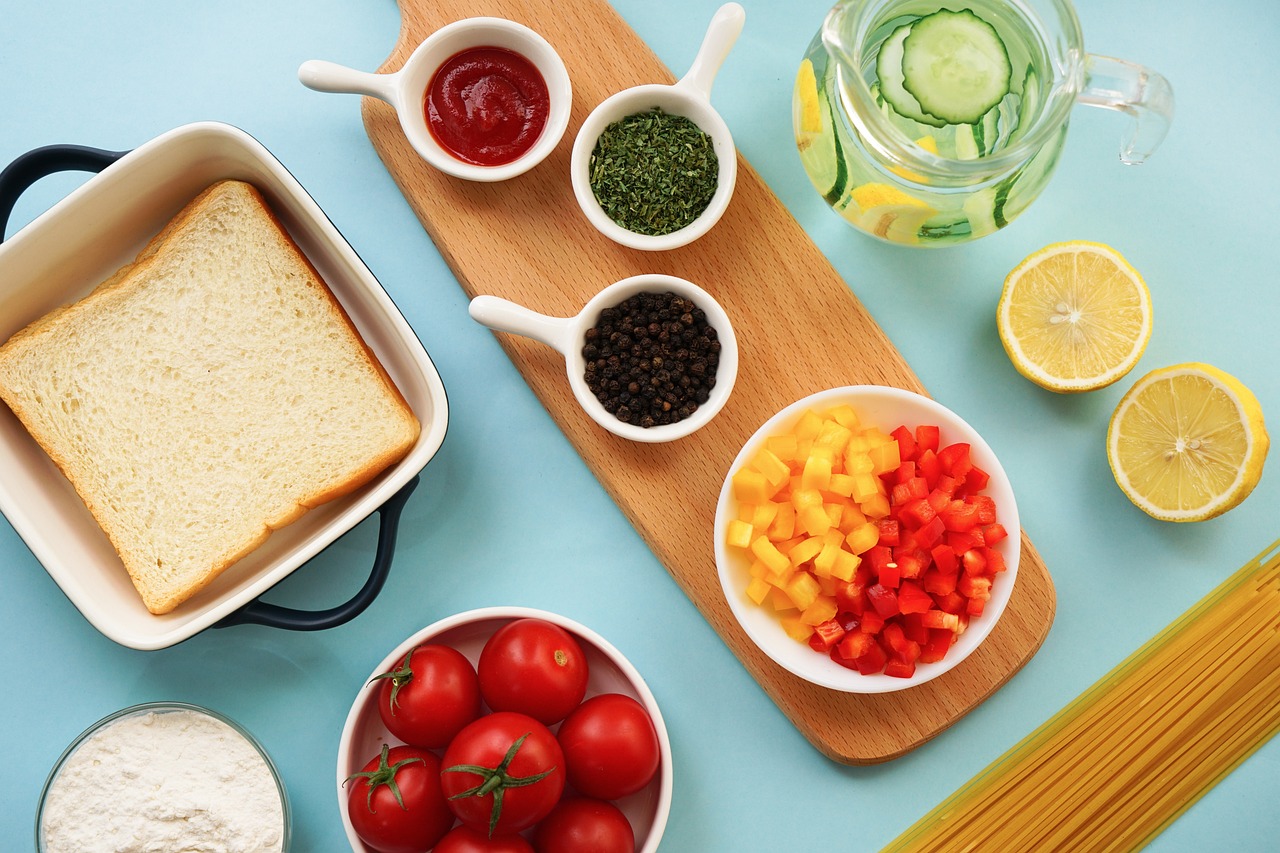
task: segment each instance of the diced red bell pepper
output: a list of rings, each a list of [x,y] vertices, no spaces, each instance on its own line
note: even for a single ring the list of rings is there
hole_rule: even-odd
[[[911,678],[915,673],[916,666],[914,661],[906,661],[895,658],[890,658],[885,665],[883,670],[885,675],[901,678]]]
[[[915,427],[915,439],[917,450],[917,455],[922,455],[927,451],[937,452],[940,446],[940,427],[936,425],[921,424]]]
[[[986,575],[992,576],[1006,570],[1007,566],[1003,554],[999,551],[989,547],[983,549],[983,554],[986,565]]]
[[[865,586],[856,579],[848,582],[837,582],[834,592],[837,607],[839,612],[852,614],[856,616],[862,613],[866,605],[864,593]]]
[[[987,574],[987,561],[983,553],[983,549],[971,549],[963,554],[961,558],[962,572],[962,576],[982,576]]]
[[[954,632],[959,628],[959,618],[957,614],[949,613],[939,609],[931,609],[920,615],[923,626],[930,629],[944,629]]]
[[[915,579],[921,577],[930,562],[927,552],[913,546],[902,546],[894,551],[899,577],[905,579]]]
[[[980,600],[984,601],[990,598],[992,585],[992,581],[990,577],[966,574],[962,574],[957,583],[957,592],[962,596],[970,600]]]
[[[942,660],[954,641],[954,632],[944,629],[932,629],[928,640],[922,645],[919,662],[930,663]]]
[[[902,577],[899,564],[895,561],[890,561],[884,565],[879,574],[878,579],[878,584],[891,589],[894,589],[898,587]]]
[[[989,547],[997,544],[1007,538],[1008,533],[1005,527],[998,522],[987,523],[981,527],[984,544]]]
[[[904,614],[922,613],[931,609],[934,605],[932,597],[916,582],[909,580],[905,580],[900,584],[897,594],[897,605],[900,612]]]
[[[904,425],[902,425],[891,431],[890,436],[896,440],[899,446],[900,458],[904,460],[914,459],[916,455],[916,443],[914,433]]]
[[[876,520],[879,532],[878,546],[892,547],[900,544],[900,523],[897,518],[887,517]],[[874,546],[871,550],[875,550]]]
[[[953,532],[968,532],[979,525],[978,508],[974,505],[958,500],[953,500],[938,513],[942,519],[947,530]]]
[[[955,443],[942,448],[937,452],[945,473],[959,480],[963,480],[973,466],[970,455],[971,449],[969,443]]]
[[[936,595],[935,600],[939,608],[945,612],[957,615],[964,614],[967,601],[966,597],[957,590],[948,593]]]
[[[845,628],[837,620],[833,619],[818,624],[809,638],[809,645],[816,651],[826,653],[842,639],[847,632]]]
[[[932,551],[937,544],[941,541],[946,532],[945,525],[939,516],[935,515],[932,519],[915,531],[914,537],[916,545],[920,548]]]
[[[978,519],[979,523],[985,525],[993,523],[997,520],[996,506],[993,498],[988,495],[979,494],[968,496],[965,501],[977,507],[978,511]]]
[[[943,475],[942,466],[935,449],[923,449],[916,461],[917,472],[926,482],[930,489],[936,488]]]
[[[958,579],[958,572],[954,570],[948,573],[943,572],[934,567],[926,571],[921,581],[922,587],[928,592],[935,595],[944,595],[955,591]]]
[[[876,613],[886,619],[898,613],[899,609],[897,594],[893,589],[880,582],[869,587],[866,591],[867,599]]]
[[[971,549],[984,547],[985,543],[982,537],[981,528],[975,527],[965,531],[948,531],[945,538],[948,546],[957,554],[962,554]]]
[[[881,616],[874,608],[868,607],[863,613],[860,618],[860,631],[869,635],[875,636],[879,634],[882,630],[886,621],[885,617]]]
[[[905,630],[899,622],[890,622],[885,625],[882,636],[890,654],[890,660],[900,660],[904,662],[913,662],[918,658],[920,651],[920,644],[906,636]]]
[[[934,565],[941,574],[957,574],[959,566],[957,555],[953,548],[948,544],[939,544],[931,548],[930,552]]]
[[[939,512],[929,503],[926,495],[912,498],[902,503],[897,512],[898,519],[903,524],[912,529],[919,529],[937,517]]]
[[[923,644],[929,640],[929,627],[925,625],[923,619],[925,613],[912,613],[903,615],[901,622],[906,637],[919,644]]]
[[[986,488],[989,483],[990,478],[988,473],[975,465],[972,465],[964,477],[964,487],[967,493],[972,495]]]

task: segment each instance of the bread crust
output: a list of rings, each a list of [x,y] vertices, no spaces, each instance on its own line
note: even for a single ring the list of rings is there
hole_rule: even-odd
[[[255,186],[236,181],[221,181],[204,190],[147,243],[133,262],[120,268],[79,302],[55,309],[16,333],[0,349],[0,396],[70,482],[110,540],[150,613],[166,614],[195,595],[231,566],[264,544],[272,532],[297,520],[309,509],[355,491],[405,456],[417,441],[421,427],[412,409],[335,296]],[[254,522],[241,520],[238,534],[208,552],[201,565],[183,569],[175,580],[162,572],[164,559],[181,562],[182,554],[152,557],[139,552],[136,524],[116,526],[123,519],[130,521],[130,507],[108,506],[118,498],[107,485],[86,474],[83,448],[94,446],[75,440],[73,416],[50,410],[60,403],[48,388],[81,378],[41,375],[52,368],[40,360],[59,344],[59,335],[76,324],[114,321],[149,288],[165,288],[163,264],[181,260],[191,234],[210,227],[211,207],[235,202],[255,208],[250,226],[255,236],[274,244],[271,263],[282,268],[275,292],[310,293],[304,308],[328,313],[313,320],[325,330],[322,341],[298,341],[303,358],[340,358],[362,381],[342,403],[351,407],[367,405],[378,413],[381,441],[361,435],[350,450],[350,459],[339,475],[298,485],[294,494],[279,510]],[[137,334],[139,363],[153,357],[148,329],[130,327],[126,316],[124,328]],[[164,421],[168,413],[164,410],[128,414],[146,424]],[[217,448],[240,458],[258,452],[255,447]],[[216,287],[218,271],[210,271],[203,286]],[[155,538],[178,536],[171,530],[156,530]],[[299,381],[291,375],[281,375],[279,385]],[[262,364],[266,376],[281,365]],[[94,366],[84,366],[87,383]],[[211,343],[193,339],[192,348]],[[150,484],[162,493],[167,483]],[[203,436],[191,435],[186,440],[197,443]],[[290,446],[290,453],[301,454],[304,450]],[[232,338],[237,330],[219,330]],[[41,381],[51,384],[33,391]]]

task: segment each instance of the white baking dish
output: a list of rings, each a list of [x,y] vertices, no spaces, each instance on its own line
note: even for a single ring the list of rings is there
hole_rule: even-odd
[[[61,145],[37,150],[14,162],[0,182],[26,187],[36,175],[58,170],[106,168],[0,245],[0,342],[52,309],[80,298],[134,256],[185,204],[218,179],[239,179],[255,184],[332,290],[422,423],[421,435],[407,456],[360,490],[307,512],[296,522],[275,532],[263,546],[225,572],[203,591],[167,615],[152,615],[143,605],[112,546],[70,484],[7,408],[0,405],[0,509],[68,598],[99,631],[116,642],[139,650],[167,647],[219,622],[256,621],[304,630],[336,624],[331,611],[326,622],[287,610],[281,619],[255,617],[253,600],[372,513],[382,509],[384,538],[379,547],[383,574],[389,563],[399,511],[421,472],[442,444],[449,416],[443,383],[417,336],[370,271],[296,179],[258,142],[239,129],[219,123],[195,123],[170,131],[121,156]],[[341,622],[363,609],[381,584],[372,577],[359,608],[347,608]]]

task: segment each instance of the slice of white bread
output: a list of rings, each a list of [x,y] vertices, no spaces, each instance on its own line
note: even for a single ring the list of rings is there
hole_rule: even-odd
[[[278,222],[255,187],[227,181],[213,185],[181,211],[138,257],[83,299],[37,320],[0,347],[0,395],[70,481],[118,552],[148,611],[168,613],[307,509],[358,488],[404,456],[418,439],[420,423],[323,281]]]

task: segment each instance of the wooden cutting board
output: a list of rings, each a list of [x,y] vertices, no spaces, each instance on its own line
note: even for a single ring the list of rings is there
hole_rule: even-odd
[[[567,134],[548,160],[519,178],[500,184],[469,183],[450,178],[429,168],[406,142],[393,110],[381,101],[364,98],[363,119],[374,146],[468,296],[497,294],[549,315],[573,316],[598,289],[616,280],[640,273],[666,273],[692,280],[717,297],[731,317],[740,344],[741,368],[732,398],[714,422],[689,438],[663,445],[631,443],[599,428],[579,409],[565,379],[563,359],[549,347],[522,338],[500,335],[502,345],[547,410],[685,593],[798,730],[822,753],[843,764],[873,764],[897,757],[937,735],[1004,684],[1037,651],[1052,623],[1056,596],[1046,568],[1025,535],[1016,587],[1002,621],[977,653],[947,674],[922,686],[895,694],[853,695],[816,687],[781,669],[756,648],[733,618],[718,583],[712,540],[714,510],[723,480],[742,443],[772,414],[798,398],[829,387],[870,382],[924,392],[917,378],[850,290],[860,282],[846,284],[747,162],[740,157],[736,193],[725,217],[709,234],[689,247],[659,254],[621,248],[593,230],[574,202],[568,171],[573,137],[591,108],[619,89],[643,83],[674,83],[675,77],[605,0],[400,0],[402,23],[399,41],[380,71],[396,71],[425,36],[446,23],[469,16],[494,15],[524,23],[541,33],[560,53],[571,74],[575,100]],[[687,20],[691,63],[707,21]]]

